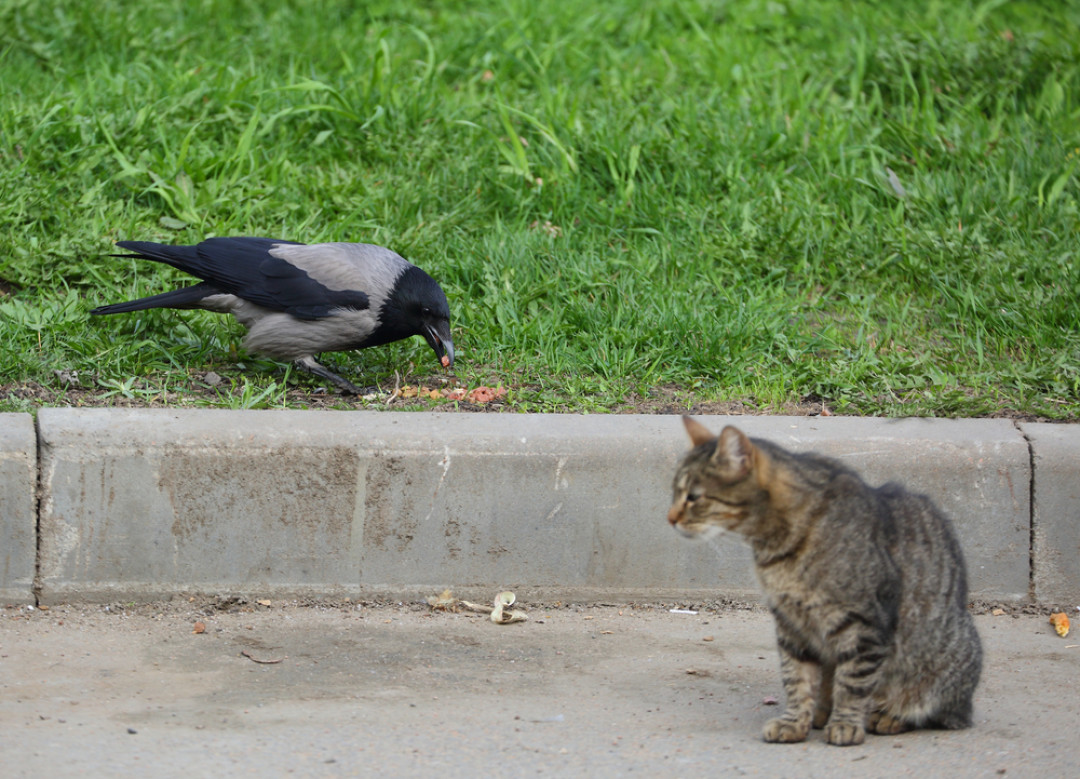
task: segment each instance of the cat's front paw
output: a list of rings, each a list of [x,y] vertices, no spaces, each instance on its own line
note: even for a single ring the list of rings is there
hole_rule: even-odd
[[[860,725],[852,722],[840,721],[828,723],[824,730],[825,739],[830,744],[840,746],[862,745],[865,739],[865,729]]]
[[[763,728],[763,737],[766,742],[775,743],[791,743],[804,741],[809,731],[809,723],[803,724],[786,718],[775,718],[768,721]]]

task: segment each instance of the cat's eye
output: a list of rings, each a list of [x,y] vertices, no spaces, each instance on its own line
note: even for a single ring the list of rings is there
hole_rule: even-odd
[[[704,496],[704,490],[700,488],[693,488],[688,492],[687,497],[687,502],[693,502]]]

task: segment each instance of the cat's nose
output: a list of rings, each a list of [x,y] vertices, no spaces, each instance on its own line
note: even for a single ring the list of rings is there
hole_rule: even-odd
[[[682,514],[682,505],[673,505],[669,510],[667,517],[668,522],[673,526],[677,524]]]

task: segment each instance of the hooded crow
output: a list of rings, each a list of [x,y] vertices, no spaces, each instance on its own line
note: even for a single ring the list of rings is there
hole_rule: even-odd
[[[201,279],[200,283],[145,298],[94,308],[90,314],[111,314],[155,308],[198,309],[231,314],[248,329],[243,346],[251,353],[293,362],[299,367],[334,384],[349,395],[360,391],[351,383],[327,369],[314,358],[319,352],[361,349],[419,335],[427,341],[444,367],[452,367],[454,358],[447,299],[442,289],[429,275],[386,247],[355,243],[325,243],[308,245],[287,241],[250,237],[217,237],[189,247],[138,241],[121,241],[116,244],[134,254],[113,256],[147,259],[168,264]]]

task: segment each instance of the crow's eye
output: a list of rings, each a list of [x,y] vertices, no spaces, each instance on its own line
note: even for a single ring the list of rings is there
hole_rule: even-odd
[[[421,312],[423,316],[428,317],[432,315],[432,312],[430,308],[426,307],[422,307]]]

